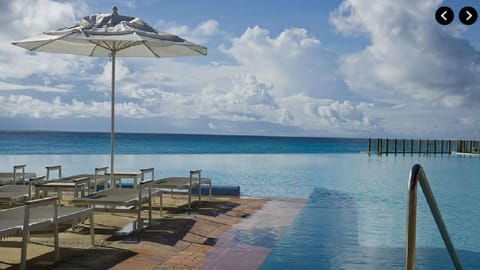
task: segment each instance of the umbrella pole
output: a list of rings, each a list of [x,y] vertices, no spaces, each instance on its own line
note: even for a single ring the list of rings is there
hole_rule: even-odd
[[[111,147],[110,166],[111,170],[110,179],[112,187],[113,188],[115,188],[114,173],[114,141],[115,119],[115,64],[116,66],[115,61],[116,52],[113,50],[111,54],[112,60],[112,75],[111,88],[112,86],[111,93]]]

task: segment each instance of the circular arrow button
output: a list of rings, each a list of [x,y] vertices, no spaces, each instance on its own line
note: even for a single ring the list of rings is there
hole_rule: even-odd
[[[448,25],[449,24],[453,21],[454,17],[454,13],[452,9],[448,7],[444,6],[438,8],[435,14],[436,21],[440,24],[444,25]]]
[[[469,6],[466,6],[461,9],[459,13],[459,18],[462,23],[466,25],[471,25],[476,22],[476,21],[478,17],[477,11],[473,7]]]

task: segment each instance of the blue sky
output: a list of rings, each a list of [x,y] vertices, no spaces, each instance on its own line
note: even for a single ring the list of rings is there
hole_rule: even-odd
[[[208,56],[161,59],[118,59],[117,64],[117,131],[136,132],[278,135],[284,136],[403,137],[442,138],[475,138],[479,136],[480,118],[480,83],[479,22],[472,26],[462,26],[457,17],[452,25],[442,26],[435,22],[434,13],[439,6],[450,5],[456,13],[468,4],[480,10],[480,4],[474,1],[407,0],[403,1],[348,0],[328,1],[252,1],[244,0],[164,1],[146,0],[100,1],[0,0],[0,19],[3,29],[0,34],[0,125],[3,130],[54,130],[109,131],[110,65],[109,59],[44,53],[32,53],[10,44],[45,31],[73,25],[83,16],[93,13],[110,13],[113,6],[117,6],[120,14],[139,17],[160,31],[171,33],[208,47]]]

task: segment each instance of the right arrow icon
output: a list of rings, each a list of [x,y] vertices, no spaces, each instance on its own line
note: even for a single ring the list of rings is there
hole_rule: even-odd
[[[474,16],[467,10],[466,12],[468,16],[466,19],[468,21]]]
[[[466,25],[471,25],[477,21],[478,15],[476,9],[470,6],[468,6],[462,8],[459,13],[459,18],[462,23]]]

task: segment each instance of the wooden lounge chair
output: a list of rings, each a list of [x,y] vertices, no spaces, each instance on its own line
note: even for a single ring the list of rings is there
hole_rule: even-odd
[[[135,230],[139,230],[143,229],[143,225],[141,217],[142,204],[148,203],[148,208],[149,224],[151,224],[152,218],[152,196],[157,193],[151,187],[154,177],[154,169],[152,168],[141,170],[141,181],[137,189],[123,188],[115,188],[112,184],[111,188],[98,191],[83,197],[75,198],[71,201],[72,204],[77,205],[86,205],[93,206],[95,211],[127,212],[137,212],[137,220]]]
[[[4,203],[11,205],[22,203],[33,198],[37,198],[35,195],[35,186],[40,184],[44,182],[45,176],[40,177],[31,177],[28,185],[8,185],[0,186],[0,203]]]
[[[54,244],[55,254],[55,261],[60,259],[58,224],[76,224],[88,218],[90,223],[91,243],[93,247],[95,243],[94,235],[93,208],[75,207],[65,207],[57,206],[57,197],[49,197],[25,202],[25,205],[0,211],[0,238],[3,238],[22,234],[22,242],[16,243],[11,241],[5,242],[0,242],[1,246],[16,247],[20,244],[21,250],[20,269],[26,269],[27,249],[27,245],[29,241],[29,235],[31,231],[53,227]]]
[[[205,178],[201,176],[202,170],[190,170],[190,177],[169,177],[155,180],[153,184],[153,188],[160,189],[162,192],[162,194],[183,195],[188,195],[188,208],[191,208],[191,204],[192,190],[197,189],[198,191],[198,201],[201,202],[201,185],[205,184],[209,186],[209,199],[211,199],[212,191],[212,183],[210,178]],[[163,203],[161,200],[161,206]]]
[[[105,185],[105,182],[109,180],[106,174],[107,167],[99,168],[95,168],[95,174],[81,174],[64,177],[62,175],[62,168],[60,164],[55,166],[46,166],[46,181],[38,185],[36,189],[36,196],[39,196],[41,192],[43,196],[48,196],[48,192],[52,191],[56,192],[60,200],[62,200],[62,195],[63,191],[73,191],[75,199],[80,192],[82,197],[91,192],[96,191],[98,183]],[[56,172],[56,178],[51,176]]]
[[[0,185],[17,184],[25,184],[26,179],[33,177],[37,176],[36,175],[35,173],[27,172],[26,174],[25,170],[26,164],[21,164],[23,165],[14,165],[13,168],[13,173],[11,172],[0,172]]]
[[[98,186],[101,185],[102,185],[104,189],[108,188],[107,184],[108,185],[110,186],[113,184],[111,183],[110,182],[110,176],[108,173],[108,168],[110,167],[97,167],[96,169],[95,167],[95,172],[93,178],[93,185],[90,187],[92,187],[94,192],[96,192],[98,190]]]

